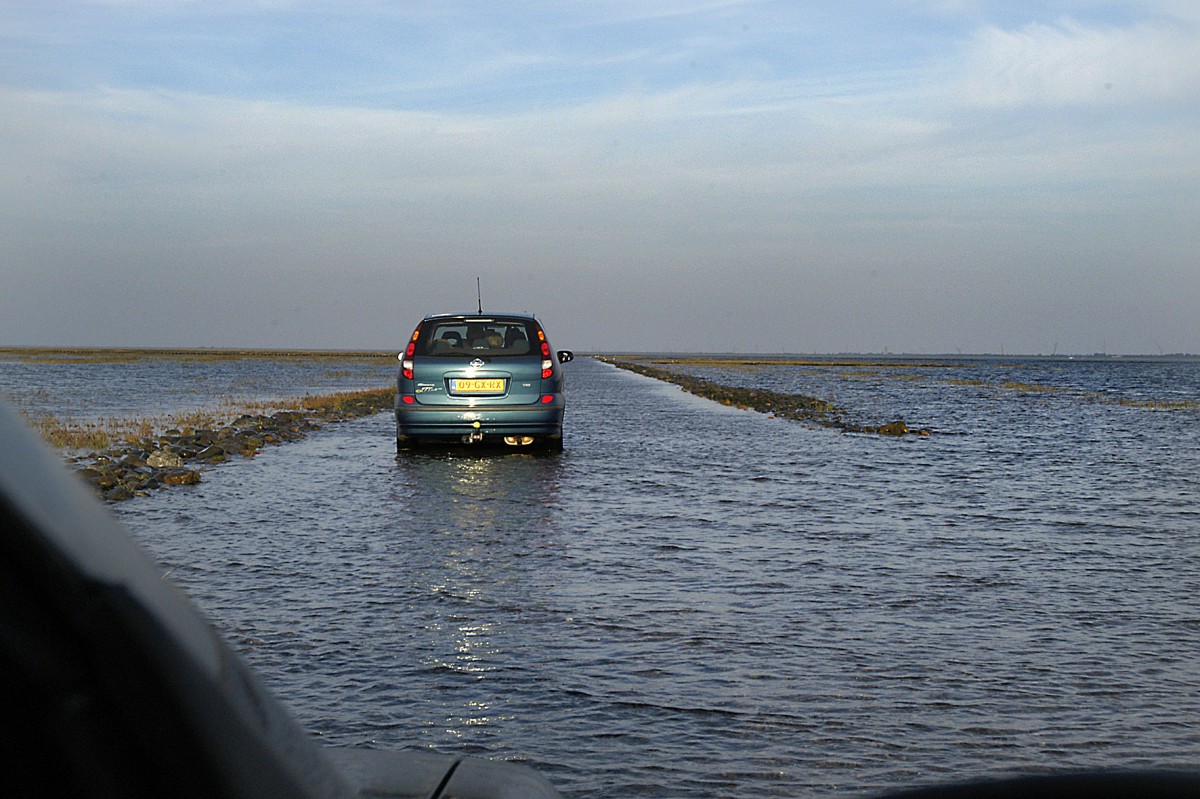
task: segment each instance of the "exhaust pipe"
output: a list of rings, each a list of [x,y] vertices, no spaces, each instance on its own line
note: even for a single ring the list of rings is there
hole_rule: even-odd
[[[527,446],[533,443],[535,439],[531,436],[507,436],[503,438],[505,443],[510,446]]]

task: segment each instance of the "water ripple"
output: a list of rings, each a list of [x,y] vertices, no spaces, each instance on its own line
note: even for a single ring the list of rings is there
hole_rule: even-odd
[[[1067,390],[1197,396],[1198,370],[1171,370],[1169,384],[1151,368],[1093,365],[1040,371],[987,363],[904,379],[777,367],[705,375],[829,397],[862,413],[934,428],[931,438],[893,441],[821,430],[715,405],[645,378],[582,358],[572,365],[566,453],[546,457],[437,453],[397,458],[387,414],[340,425],[255,459],[210,469],[203,483],[120,508],[126,522],[313,731],[328,743],[427,748],[530,762],[572,797],[854,796],[903,785],[1059,768],[1191,766],[1200,755],[1195,719],[1200,717],[1200,535],[1196,417],[998,388],[1006,381],[1048,381]]]

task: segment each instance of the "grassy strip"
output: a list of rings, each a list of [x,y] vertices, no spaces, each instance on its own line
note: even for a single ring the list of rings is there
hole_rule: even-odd
[[[59,418],[51,413],[27,418],[30,425],[52,446],[67,451],[99,450],[131,443],[175,429],[187,435],[199,430],[219,428],[244,415],[253,413],[264,414],[281,411],[303,411],[326,419],[378,411],[392,407],[394,388],[384,388],[266,401],[256,401],[227,398],[214,407],[144,417],[106,418],[94,421],[79,421]]]
[[[307,395],[296,401],[296,409],[317,412],[327,417],[339,415],[354,416],[393,408],[396,390],[393,386],[384,388],[349,392],[341,392],[315,396]]]
[[[1086,402],[1117,405],[1127,407],[1174,411],[1191,411],[1200,410],[1200,402],[1193,400],[1148,400],[1134,399],[1129,397],[1041,384],[1031,384],[1012,381],[996,384],[980,380],[964,379],[953,379],[946,381],[953,385],[972,386],[1001,389],[1026,394],[1057,394],[1064,395]]]
[[[827,401],[804,395],[728,386],[674,371],[651,366],[645,363],[609,357],[599,357],[604,362],[645,376],[679,385],[690,393],[719,402],[724,405],[765,413],[778,418],[784,418],[848,432],[896,436],[908,434],[929,435],[930,431],[923,429],[910,429],[904,422],[899,420],[880,425],[870,425],[848,420],[844,410]]]
[[[680,383],[678,373],[651,366],[647,363],[676,366],[722,366],[728,368],[748,368],[785,366],[851,368],[856,370],[840,372],[847,377],[883,378],[901,380],[925,380],[927,375],[898,372],[887,373],[879,370],[961,368],[961,364],[933,361],[880,361],[869,359],[824,360],[781,358],[743,358],[724,356],[703,357],[597,356],[601,360],[671,382]],[[1165,411],[1200,411],[1200,401],[1189,399],[1168,400],[1138,399],[1120,395],[1033,383],[1010,381],[999,383],[963,378],[943,378],[948,385],[980,387],[1031,395],[1059,395],[1083,402]],[[846,429],[842,420],[834,422],[815,416],[806,420],[827,426],[858,431],[874,432],[876,428],[852,424]],[[707,396],[713,389],[701,387],[696,393]],[[747,405],[744,398],[727,404]],[[690,382],[705,383],[697,378],[685,378]],[[757,394],[769,394],[773,392],[756,391]]]
[[[390,409],[394,401],[394,388],[388,388],[303,397],[271,404],[275,412],[254,414],[243,413],[235,418],[204,412],[157,417],[153,420],[124,420],[119,423],[123,440],[73,460],[79,476],[110,502],[125,500],[171,485],[194,484],[202,479],[195,464],[214,465],[234,457],[252,457],[267,446],[298,439],[321,427],[322,423],[367,415]],[[64,439],[78,443],[89,440],[85,437]],[[170,429],[157,431],[169,423]]]
[[[104,449],[118,444],[154,435],[156,430],[171,427],[201,427],[218,425],[223,418],[211,411],[195,411],[187,414],[174,414],[148,418],[136,418],[120,419],[107,418],[94,421],[63,420],[53,414],[44,414],[34,417],[27,416],[27,420],[46,442],[59,449],[75,451]]]

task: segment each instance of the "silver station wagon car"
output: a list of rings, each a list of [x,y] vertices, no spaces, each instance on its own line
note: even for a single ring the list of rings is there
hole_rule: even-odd
[[[397,448],[406,449],[425,442],[492,443],[509,447],[561,451],[565,402],[561,365],[574,358],[569,350],[554,352],[539,321],[529,314],[436,314],[424,318],[414,331],[400,359],[395,406]]]

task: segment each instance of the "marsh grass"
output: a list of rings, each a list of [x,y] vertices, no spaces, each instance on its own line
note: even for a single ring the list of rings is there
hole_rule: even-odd
[[[238,415],[231,405],[217,409],[200,409],[143,417],[105,417],[95,420],[64,419],[49,413],[26,417],[31,425],[50,446],[69,451],[103,449],[157,435],[168,429],[177,429],[186,432],[221,426]]]
[[[328,413],[346,412],[359,409],[364,405],[382,407],[390,405],[395,394],[395,387],[331,393],[320,395],[307,395],[293,402],[299,403],[295,409]]]
[[[351,413],[369,407],[384,408],[391,400],[395,389],[383,388],[267,400],[251,400],[229,396],[222,398],[211,406],[149,416],[125,417],[108,417],[95,420],[77,420],[61,418],[53,414],[25,415],[29,423],[51,446],[69,452],[99,450],[160,435],[169,430],[190,434],[198,430],[222,428],[245,414],[269,414],[280,411],[298,411],[322,415]]]
[[[1131,398],[1123,395],[1081,390],[1057,386],[1010,381],[994,383],[973,379],[951,379],[946,382],[952,385],[992,388],[1023,394],[1036,395],[1041,394],[1062,396],[1084,402],[1115,405],[1126,407],[1170,411],[1191,411],[1200,410],[1200,401],[1188,399],[1168,400]]]
[[[1181,411],[1191,411],[1200,410],[1200,401],[1192,400],[1141,400],[1124,397],[1108,397],[1100,401],[1131,407],[1146,408],[1158,410]]]
[[[33,429],[50,445],[60,449],[73,451],[78,450],[103,449],[112,445],[114,440],[112,431],[104,421],[96,422],[78,422],[60,419],[53,414],[46,413],[33,417],[27,416],[27,420]]]

